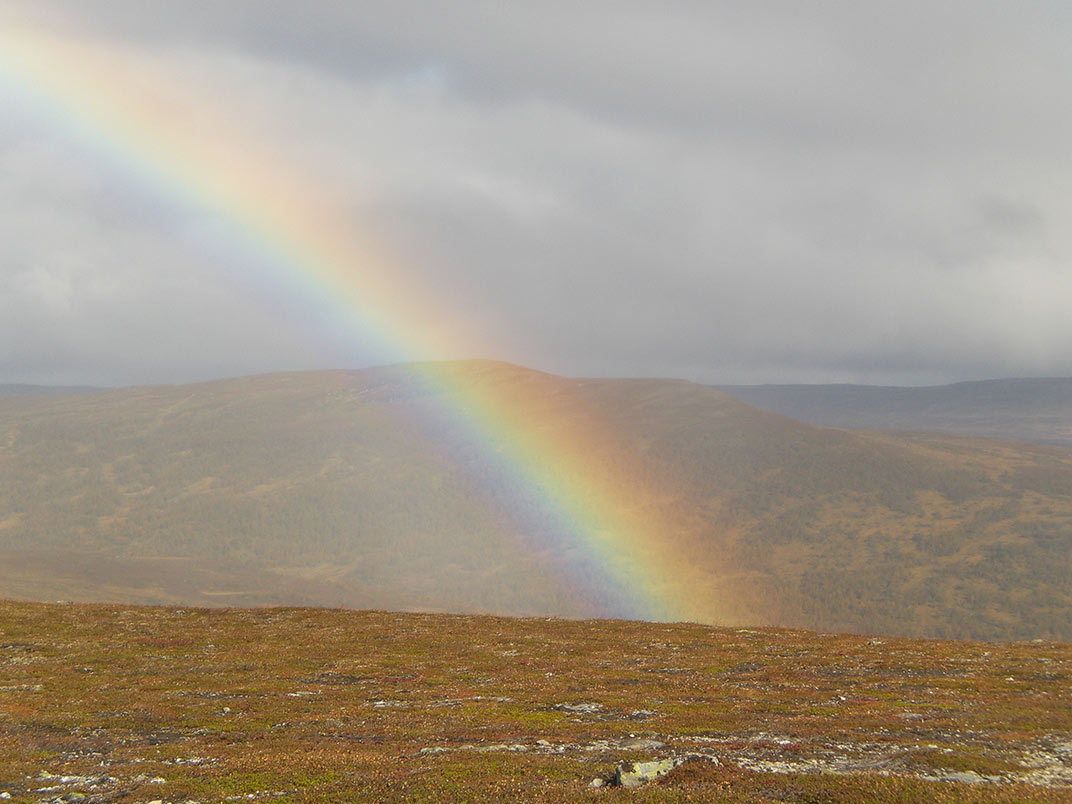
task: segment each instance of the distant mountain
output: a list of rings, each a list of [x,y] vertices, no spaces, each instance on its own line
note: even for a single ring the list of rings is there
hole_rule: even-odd
[[[20,396],[0,398],[0,597],[235,605],[298,603],[400,609],[603,616],[622,613],[605,578],[577,577],[584,546],[552,550],[512,476],[495,471],[493,431],[458,426],[441,412],[469,405],[464,396],[413,385],[404,366],[355,372],[277,374],[181,386],[133,388],[78,395]],[[687,619],[933,636],[1072,639],[1072,451],[1062,447],[939,435],[905,435],[826,429],[765,412],[711,388],[670,380],[574,380],[498,363],[474,361],[443,365],[450,386],[495,395],[532,426],[532,439],[584,446],[585,468],[562,468],[561,493],[584,494],[588,472],[609,478],[619,515],[646,524],[648,556],[671,557],[678,573],[663,582]]]
[[[1072,378],[1048,378],[1044,379],[1007,379],[960,383],[933,387],[890,387],[847,385],[799,385],[713,386],[762,409],[814,424],[844,428],[944,432],[1072,446]]]
[[[15,396],[65,394],[93,392],[101,389],[91,386],[50,386],[23,384],[6,384],[0,383],[0,397]]]

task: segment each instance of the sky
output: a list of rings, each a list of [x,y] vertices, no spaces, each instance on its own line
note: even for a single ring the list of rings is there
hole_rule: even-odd
[[[34,75],[0,59],[0,382],[115,385],[191,381],[280,370],[362,367],[407,358],[495,358],[572,376],[660,376],[712,383],[827,382],[930,384],[982,378],[1072,375],[1072,150],[1072,7],[1062,2],[601,2],[327,2],[323,0],[76,0],[0,0],[0,51],[27,31],[91,45],[120,67],[113,94],[140,88],[168,101],[184,124],[177,135],[201,138],[287,176],[300,209],[329,209],[334,228],[364,245],[373,264],[354,267],[353,282],[390,278],[392,290],[369,294],[371,309],[390,296],[374,333],[342,324],[331,300],[263,265],[272,259],[238,223],[150,178],[117,148],[107,125],[81,118]]]

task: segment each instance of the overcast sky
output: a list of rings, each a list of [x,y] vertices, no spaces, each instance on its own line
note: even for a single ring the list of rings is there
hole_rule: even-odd
[[[79,0],[71,3],[0,1],[0,12],[93,41],[214,94],[245,130],[266,132],[288,169],[329,193],[407,274],[406,281],[442,289],[443,318],[485,332],[483,354],[569,375],[673,376],[706,382],[847,382],[919,384],[994,377],[1072,375],[1072,5],[1062,2],[796,2],[326,2],[322,0]],[[100,131],[87,133],[33,103],[32,78],[0,74],[0,382],[120,384],[185,381],[285,369],[362,366],[391,356],[329,330],[313,304],[289,304],[289,288],[244,281],[229,260],[256,261],[190,235],[192,214],[99,148]]]

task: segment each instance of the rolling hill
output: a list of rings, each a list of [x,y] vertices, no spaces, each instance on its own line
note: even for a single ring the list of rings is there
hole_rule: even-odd
[[[931,387],[890,387],[847,385],[783,385],[715,386],[720,390],[762,409],[814,424],[845,428],[942,432],[1072,446],[1072,378],[1033,378],[978,381]]]
[[[31,396],[61,394],[84,393],[100,390],[99,388],[91,386],[59,386],[5,383],[0,383],[0,397],[11,396]]]
[[[620,615],[605,579],[570,577],[575,556],[548,548],[516,508],[515,480],[498,475],[479,437],[441,415],[461,403],[409,381],[406,366],[370,370],[266,375],[192,385],[133,388],[87,394],[7,397],[0,407],[0,596],[25,599],[228,605],[293,604],[577,616]],[[719,391],[678,380],[571,380],[500,363],[469,361],[442,367],[458,387],[483,388],[510,402],[521,417],[556,431],[536,435],[587,445],[588,466],[605,473],[630,517],[660,524],[653,549],[682,557],[679,593],[688,601],[687,620],[950,637],[1072,639],[1072,453],[1067,448],[966,437],[856,432],[818,427],[755,408]]]

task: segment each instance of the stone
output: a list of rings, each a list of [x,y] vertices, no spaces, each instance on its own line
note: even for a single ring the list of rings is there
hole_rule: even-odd
[[[629,788],[635,788],[666,775],[675,768],[689,761],[701,759],[718,764],[718,759],[710,755],[691,754],[646,762],[626,762],[618,765],[609,784]]]
[[[572,713],[587,714],[596,714],[603,710],[603,705],[599,703],[578,703],[576,704],[564,703],[554,705],[553,709]]]
[[[682,762],[676,758],[643,762],[631,762],[623,763],[616,768],[614,779],[614,785],[629,788],[635,788],[667,774]]]
[[[960,772],[953,772],[942,775],[940,778],[945,781],[952,781],[967,784],[978,784],[988,782],[987,778],[973,771],[962,771]]]
[[[656,751],[665,747],[665,743],[656,740],[641,738],[631,738],[633,739],[623,740],[618,743],[618,747],[624,750],[635,751]]]

